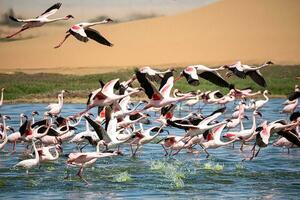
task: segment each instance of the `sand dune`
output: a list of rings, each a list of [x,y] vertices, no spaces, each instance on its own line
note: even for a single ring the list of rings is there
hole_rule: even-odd
[[[0,72],[11,72],[15,71],[71,73],[76,74],[99,73],[124,68],[147,65],[164,66],[182,66],[190,64],[197,64],[218,65],[232,62],[240,59],[244,62],[251,63],[261,63],[269,59],[279,64],[300,64],[300,0],[243,0],[224,0],[205,7],[174,16],[162,17],[119,24],[94,27],[116,45],[111,48],[102,46],[92,41],[85,44],[77,41],[73,38],[66,42],[62,48],[58,49],[53,48],[64,36],[67,27],[61,27],[49,26],[29,31],[22,36],[38,35],[38,37],[26,40],[11,42],[0,42]]]

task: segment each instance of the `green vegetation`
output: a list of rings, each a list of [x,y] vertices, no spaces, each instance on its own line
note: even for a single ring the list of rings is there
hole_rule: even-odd
[[[129,79],[133,73],[133,69],[129,70],[121,70],[117,72],[113,72],[104,74],[99,74],[78,76],[74,75],[48,74],[26,74],[22,73],[8,74],[0,74],[0,87],[5,87],[5,100],[12,101],[29,101],[33,99],[46,101],[50,98],[55,98],[57,93],[62,89],[69,90],[71,93],[66,96],[70,99],[79,98],[86,98],[89,92],[99,87],[99,78],[106,82],[111,79],[120,78],[121,81]],[[286,95],[294,90],[294,85],[300,82],[295,77],[300,75],[300,66],[271,66],[261,70],[261,71],[267,81],[268,86],[267,89],[274,95]],[[188,85],[184,79],[179,80],[181,81],[176,82],[175,87],[183,91],[190,91],[199,89],[203,91],[208,90],[215,90],[220,88],[206,81],[201,79],[201,84],[197,87]],[[237,88],[251,87],[255,90],[262,90],[264,89],[255,84],[252,80],[248,79],[242,80],[232,76],[228,81],[235,84]],[[226,89],[220,89],[224,93],[229,91]],[[178,68],[176,74],[178,77],[178,73],[182,69]],[[223,71],[222,74],[224,76]]]

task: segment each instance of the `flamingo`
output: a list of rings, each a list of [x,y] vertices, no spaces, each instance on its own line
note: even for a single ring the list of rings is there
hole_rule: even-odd
[[[136,132],[134,136],[134,140],[129,144],[131,144],[132,156],[135,156],[139,148],[143,146],[142,145],[149,143],[155,139],[161,132],[163,132],[162,128],[165,126],[163,125],[159,127],[153,127],[148,129],[144,131]],[[134,150],[133,152],[132,146],[134,143],[136,146],[135,152]],[[150,132],[157,132],[153,135],[150,135]]]
[[[0,106],[1,108],[3,104],[4,92],[5,88],[2,88],[1,91],[1,97],[0,102]]]
[[[282,113],[287,113],[285,114],[293,113],[297,107],[298,105],[298,99],[296,99],[289,104],[285,106],[284,107],[281,112]]]
[[[263,95],[265,99],[266,100],[258,100],[253,102],[251,107],[250,108],[255,110],[259,110],[260,109],[269,101],[269,97],[266,95],[269,94],[268,90],[265,90],[263,93]]]
[[[56,3],[40,15],[35,18],[26,19],[22,19],[16,18],[13,16],[9,16],[10,19],[17,22],[23,23],[22,28],[18,31],[12,34],[7,36],[6,38],[11,38],[20,33],[30,28],[33,28],[42,26],[46,24],[54,22],[63,20],[67,20],[71,18],[75,18],[71,15],[68,15],[64,17],[52,19],[49,19],[48,17],[56,13],[60,7],[61,7],[62,3]]]
[[[61,112],[63,105],[63,94],[58,94],[58,101],[57,105],[56,103],[49,104],[46,108],[50,111],[47,111],[47,113],[53,116],[58,116]]]
[[[200,145],[203,149],[207,155],[206,157],[207,159],[210,155],[207,151],[207,149],[213,148],[213,149],[228,145],[237,141],[241,139],[237,138],[234,138],[234,139],[227,142],[225,142],[221,141],[221,134],[226,125],[227,124],[222,124],[213,129],[211,134],[212,134],[213,139],[209,140],[208,141],[201,144]]]
[[[170,95],[174,82],[173,72],[171,71],[167,72],[164,76],[160,86],[160,89],[158,91],[156,88],[147,78],[145,74],[141,73],[139,70],[135,70],[135,72],[137,79],[140,84],[140,86],[145,89],[144,90],[147,96],[150,100],[144,107],[143,109],[138,112],[140,112],[148,109],[153,107],[155,108],[159,108],[175,103],[180,102],[184,100],[193,96],[191,92],[181,97],[171,97]]]
[[[2,118],[3,126],[3,134],[1,139],[3,139],[3,141],[0,145],[0,150],[2,150],[8,141],[7,130],[6,130],[7,128],[6,123],[6,119],[10,119],[10,117],[5,115],[1,115],[0,113],[1,120]]]
[[[199,77],[200,77],[218,86],[223,87],[232,88],[233,86],[223,79],[219,73],[217,71],[221,70],[221,68],[210,68],[203,65],[193,65],[185,68],[180,74],[180,76],[175,80],[178,80],[183,77],[185,77],[189,85],[199,85]]]
[[[37,149],[40,156],[39,159],[40,159],[40,163],[49,162],[57,160],[59,157],[59,152],[63,152],[61,151],[63,150],[60,144],[59,144],[52,146],[42,147],[38,149]],[[52,148],[53,150],[54,148],[55,156],[52,155],[51,150]]]
[[[18,163],[15,166],[14,164],[14,168],[18,167],[25,168],[26,170],[27,175],[29,172],[28,170],[39,165],[40,161],[39,156],[39,154],[35,145],[35,143],[36,139],[34,137],[32,140],[32,145],[34,150],[35,156],[35,158],[31,159],[23,160]]]
[[[13,154],[16,150],[16,142],[21,139],[21,135],[20,131],[16,131],[18,132],[14,132],[9,135],[8,134],[7,140],[8,138],[8,143],[13,143],[13,147],[12,152]],[[27,119],[28,117],[23,113],[21,113],[20,116],[20,127],[21,127],[23,123],[23,119]]]
[[[202,97],[202,94],[200,90],[197,90],[196,94],[194,99],[190,99],[185,102],[185,105],[189,106],[190,110],[192,111],[194,105],[195,105],[199,102],[200,98],[201,95]]]
[[[146,66],[141,68],[140,67],[139,71],[144,74],[146,74],[146,76],[150,81],[154,81],[160,83],[161,83],[164,74],[171,71],[176,71],[173,69],[169,69],[165,71],[161,71],[155,70],[148,66]]]
[[[291,101],[292,101],[300,97],[300,89],[299,85],[295,85],[295,89],[294,92],[290,93],[288,96],[288,100]]]
[[[168,136],[157,142],[159,144],[162,146],[165,152],[165,156],[172,155],[172,151],[175,150],[179,151],[180,150],[184,148],[186,143],[183,141],[183,137],[181,136]],[[171,151],[168,151],[169,150]]]
[[[90,184],[82,177],[84,167],[88,167],[94,164],[98,158],[101,158],[115,156],[120,155],[120,152],[102,152],[104,153],[99,152],[99,145],[100,145],[102,141],[99,141],[97,145],[97,149],[96,152],[87,152],[81,153],[83,152],[77,153],[70,153],[68,156],[67,164],[71,166],[79,166],[80,168],[77,174],[86,184]]]
[[[87,103],[87,108],[83,111],[77,114],[79,116],[86,112],[92,108],[96,106],[105,106],[113,104],[113,103],[122,99],[126,97],[137,93],[141,91],[141,88],[134,89],[134,90],[125,94],[119,95],[114,93],[114,87],[118,82],[119,84],[119,79],[113,79],[105,84],[103,87],[96,90],[89,94],[89,97]]]
[[[252,156],[246,160],[251,160],[255,157],[257,157],[261,149],[262,148],[267,147],[269,143],[269,139],[272,134],[274,133],[278,133],[280,134],[289,138],[290,137],[286,135],[288,134],[282,133],[288,131],[294,127],[298,126],[300,122],[300,121],[296,121],[289,124],[285,121],[283,120],[277,120],[272,122],[271,121],[268,125],[267,121],[263,122],[263,124],[259,127],[256,129],[257,133],[256,136],[256,140],[253,146],[252,151]],[[255,152],[255,147],[258,146],[259,146],[259,148],[257,152]]]
[[[244,129],[237,132],[228,132],[223,135],[223,137],[227,138],[231,140],[238,138],[242,140],[241,146],[240,149],[242,152],[243,150],[244,141],[248,139],[255,133],[256,127],[256,116],[260,116],[261,118],[262,114],[260,112],[255,110],[256,111],[253,111],[252,123],[252,127],[249,129]]]
[[[97,42],[103,45],[105,45],[111,47],[114,45],[111,43],[105,38],[97,31],[93,29],[90,28],[90,27],[101,24],[106,24],[114,21],[109,18],[108,18],[104,20],[103,21],[90,23],[86,22],[81,23],[73,25],[66,33],[67,33],[64,38],[55,48],[58,48],[62,46],[62,45],[67,39],[70,35],[72,35],[78,40],[84,42],[88,42],[89,39],[95,40]]]
[[[254,82],[263,87],[266,87],[267,85],[265,80],[259,70],[260,69],[261,69],[272,64],[275,64],[271,61],[268,61],[266,62],[262,65],[258,67],[251,67],[248,65],[244,65],[239,61],[232,65],[225,65],[220,68],[225,69],[227,69],[231,71],[231,72],[227,72],[226,75],[227,77],[231,76],[232,73],[234,74],[238,77],[244,79],[247,77],[245,76],[249,76]]]

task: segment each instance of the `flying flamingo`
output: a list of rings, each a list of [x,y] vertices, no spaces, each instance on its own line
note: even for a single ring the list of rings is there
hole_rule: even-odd
[[[216,127],[213,129],[211,134],[212,134],[213,139],[209,140],[208,141],[201,144],[200,145],[203,149],[207,155],[206,157],[207,159],[210,155],[207,151],[207,149],[213,148],[213,149],[228,145],[237,141],[241,139],[237,138],[234,138],[233,140],[226,142],[221,141],[221,134],[226,125],[227,124],[223,124]]]
[[[90,27],[101,24],[105,24],[114,21],[109,18],[108,18],[104,20],[103,21],[90,23],[86,22],[81,23],[73,25],[66,33],[67,33],[63,40],[54,48],[58,48],[62,46],[62,45],[67,39],[70,35],[72,35],[78,40],[84,42],[88,42],[89,39],[95,40],[97,42],[103,45],[109,46],[111,47],[114,45],[111,43],[105,38],[97,31],[93,29],[90,28]]]
[[[179,80],[181,77],[185,77],[189,85],[199,85],[199,77],[200,77],[218,86],[223,87],[232,88],[233,86],[223,79],[219,73],[217,71],[221,70],[223,68],[210,68],[203,65],[192,65],[194,66],[189,66],[184,69],[180,74],[180,76],[175,80]]]
[[[243,150],[244,141],[248,139],[255,133],[256,127],[256,116],[262,116],[260,112],[256,111],[253,111],[253,118],[252,116],[253,123],[251,128],[249,129],[245,129],[235,132],[228,132],[223,135],[223,137],[227,138],[231,140],[235,139],[236,138],[240,138],[242,141],[240,149],[242,152]]]
[[[141,88],[134,89],[134,90],[125,94],[119,95],[114,93],[114,88],[117,83],[119,83],[119,79],[113,79],[105,84],[103,87],[96,90],[89,94],[88,100],[87,103],[87,108],[83,111],[75,115],[76,116],[80,116],[92,108],[96,106],[105,106],[113,104],[113,103],[122,99],[126,97],[137,93],[141,91]]]
[[[135,156],[139,148],[143,146],[142,145],[146,144],[152,141],[162,132],[163,132],[162,128],[164,127],[163,125],[159,127],[153,127],[148,129],[144,131],[141,130],[141,131],[136,132],[134,136],[134,140],[129,144],[131,144],[132,156]],[[136,148],[134,152],[132,146],[134,144],[135,144],[136,146]],[[150,135],[150,132],[157,132],[153,135]]]
[[[153,107],[156,108],[161,108],[168,105],[183,101],[184,100],[193,96],[193,94],[189,93],[181,97],[172,97],[171,98],[170,93],[174,84],[174,80],[173,73],[172,71],[167,72],[164,76],[159,89],[158,91],[155,86],[147,79],[146,74],[141,73],[139,70],[135,70],[136,75],[137,79],[140,84],[140,86],[145,89],[144,90],[147,96],[150,100],[144,107],[143,109],[138,112],[140,112],[148,109]]]
[[[86,184],[89,184],[83,177],[82,175],[84,167],[87,167],[95,163],[98,158],[110,157],[113,156],[120,155],[120,153],[118,152],[105,152],[103,153],[99,152],[99,147],[98,147],[102,141],[99,141],[98,143],[96,152],[87,152],[81,153],[83,152],[74,153],[70,153],[68,156],[67,164],[71,166],[79,166],[80,168],[77,174]]]
[[[16,35],[30,28],[39,27],[44,25],[50,23],[63,20],[67,20],[71,18],[75,18],[71,15],[68,15],[64,17],[53,19],[49,19],[48,17],[56,13],[61,6],[63,4],[59,3],[57,3],[55,4],[49,8],[39,16],[35,18],[27,19],[20,19],[16,18],[13,16],[9,16],[10,19],[17,22],[23,23],[22,28],[18,31],[6,37],[7,38],[11,38]]]
[[[265,80],[259,70],[274,63],[270,61],[265,62],[264,64],[258,67],[251,67],[247,65],[244,65],[239,61],[232,65],[225,65],[220,68],[225,69],[227,69],[231,71],[232,72],[227,72],[226,75],[228,77],[234,74],[238,77],[244,79],[247,77],[245,76],[249,76],[254,82],[263,87],[266,87],[267,85]]]

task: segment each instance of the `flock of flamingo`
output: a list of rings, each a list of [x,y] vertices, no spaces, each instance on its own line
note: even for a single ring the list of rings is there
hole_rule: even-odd
[[[251,154],[242,160],[251,160],[258,156],[261,149],[268,146],[272,135],[278,135],[273,145],[278,147],[293,148],[300,148],[300,137],[298,127],[300,123],[300,112],[296,112],[300,95],[300,88],[297,84],[294,90],[283,104],[282,113],[289,115],[289,119],[280,119],[273,121],[262,120],[262,124],[257,124],[257,117],[263,118],[261,110],[269,101],[269,90],[254,92],[251,88],[239,89],[231,84],[220,75],[219,71],[228,70],[226,77],[234,75],[242,79],[248,76],[257,84],[264,88],[268,85],[259,70],[273,64],[270,60],[259,66],[251,66],[243,64],[239,61],[231,65],[224,65],[218,68],[211,68],[201,65],[187,66],[176,79],[173,74],[174,69],[160,71],[147,67],[136,69],[131,79],[121,82],[118,78],[105,83],[100,79],[100,87],[89,94],[86,109],[71,116],[61,117],[64,95],[69,92],[64,90],[58,94],[58,103],[48,105],[41,121],[35,119],[39,112],[33,111],[29,117],[24,113],[20,113],[20,124],[17,131],[8,125],[9,115],[1,115],[0,136],[0,150],[11,144],[11,154],[17,151],[16,147],[24,146],[22,151],[29,158],[16,163],[13,167],[26,169],[27,174],[31,168],[40,166],[43,162],[54,162],[62,155],[67,156],[66,165],[80,168],[77,175],[88,184],[83,175],[83,169],[94,165],[97,159],[124,155],[122,148],[130,147],[132,156],[136,156],[141,153],[140,149],[151,142],[162,146],[162,155],[169,156],[174,156],[183,151],[190,153],[199,153],[203,151],[209,157],[209,149],[218,148],[238,142],[240,146],[240,151],[244,151],[245,146],[252,145]],[[102,44],[111,46],[113,45],[89,26],[105,23],[113,20],[107,19],[101,22],[76,24],[72,27],[58,47],[71,35],[82,41],[87,42],[89,37]],[[13,20],[25,23],[20,31],[9,36],[11,37],[29,28],[40,26],[49,22],[68,19],[74,17],[70,15],[65,17],[51,20],[47,18],[60,8],[61,4],[57,3],[48,9],[41,15],[33,19],[24,20],[11,17]],[[200,85],[200,79],[204,79],[219,87],[229,88],[228,94],[222,94],[219,90],[213,91],[193,91],[185,93],[173,88],[175,82],[184,77],[191,87]],[[63,145],[67,143],[77,145],[77,151],[63,154]],[[209,105],[219,105],[219,109],[209,114],[202,113],[203,107]],[[250,112],[252,116],[252,126],[248,129],[244,128],[243,121],[248,118],[245,112]],[[182,105],[190,108],[189,114],[185,116],[175,116],[175,110],[183,110]],[[147,99],[134,103],[130,97],[144,93]],[[230,117],[224,115],[229,113],[225,105],[233,101],[235,106]],[[85,123],[85,131],[77,133],[77,129],[83,119]],[[95,117],[88,111],[94,107],[98,108],[98,115]],[[157,119],[151,121],[149,113],[159,113]],[[88,145],[94,146],[95,150],[90,152],[83,150]],[[144,125],[153,123],[159,124],[148,129],[144,129]],[[182,134],[172,134],[170,130],[178,129]],[[2,89],[0,106],[2,106],[4,89]],[[203,106],[195,110],[193,106],[200,105],[200,101]],[[256,97],[263,94],[264,100]]]

